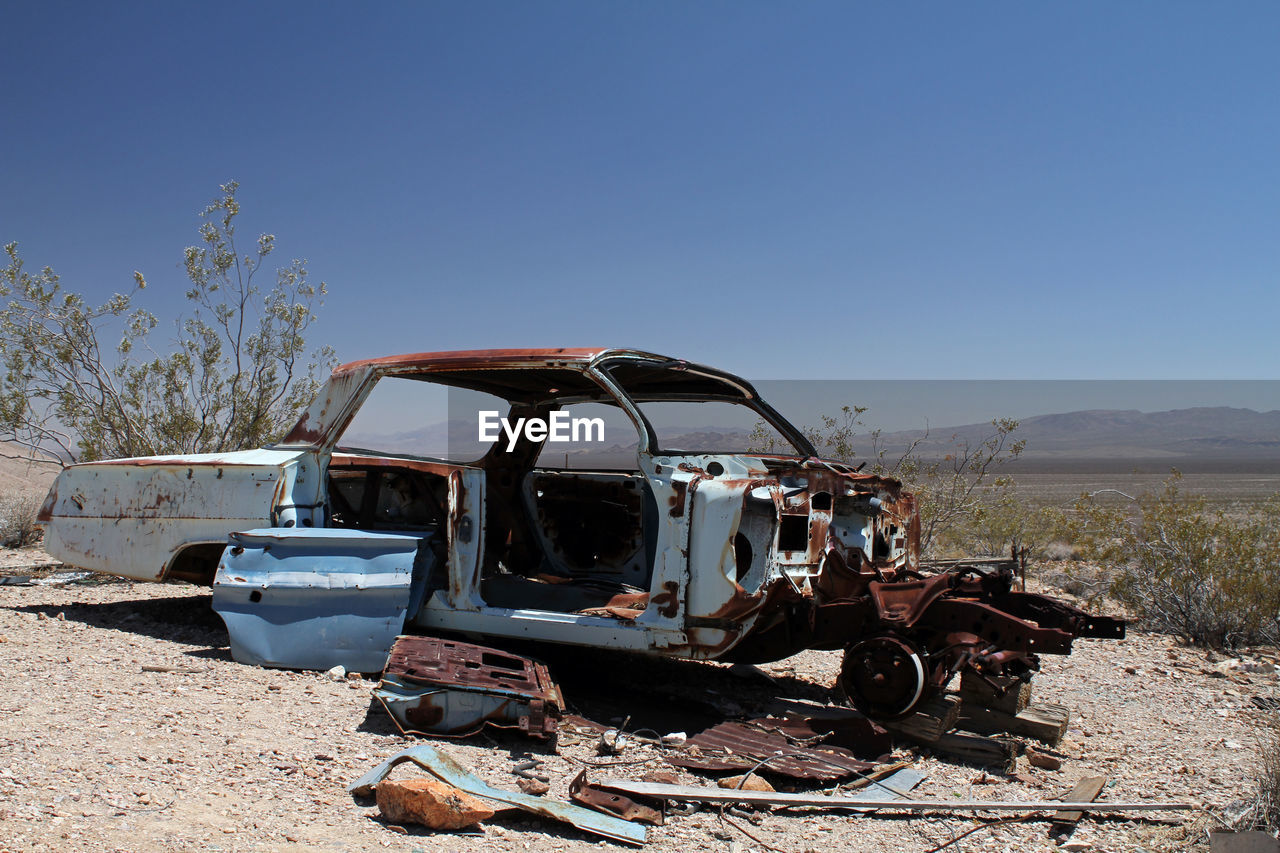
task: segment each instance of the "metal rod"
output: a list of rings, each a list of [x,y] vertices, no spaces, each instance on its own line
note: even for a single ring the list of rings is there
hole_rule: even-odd
[[[855,806],[864,809],[878,809],[920,811],[972,811],[995,810],[1052,811],[1069,810],[1090,812],[1184,810],[1199,808],[1198,804],[1174,802],[1154,802],[984,801],[870,800],[839,796],[825,796],[800,793],[775,793],[720,789],[614,779],[599,781],[599,785],[630,794],[653,797],[715,803],[740,803],[774,805]]]

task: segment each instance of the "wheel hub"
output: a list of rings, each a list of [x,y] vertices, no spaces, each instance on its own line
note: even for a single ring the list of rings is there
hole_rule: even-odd
[[[922,654],[904,638],[886,635],[867,639],[855,644],[846,651],[838,684],[854,706],[869,717],[884,719],[899,718],[910,714],[925,693],[927,668]]]

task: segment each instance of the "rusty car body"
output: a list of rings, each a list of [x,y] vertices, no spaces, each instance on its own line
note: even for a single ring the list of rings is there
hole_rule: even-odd
[[[1075,636],[1122,636],[1124,625],[1015,588],[1010,564],[959,564],[938,569],[921,566],[916,501],[897,481],[819,458],[804,434],[761,399],[749,382],[720,370],[633,349],[547,349],[419,353],[339,366],[289,434],[271,448],[233,453],[116,460],[71,466],[57,478],[40,513],[49,552],[70,565],[142,580],[210,583],[238,660],[270,666],[381,671],[395,636],[410,633],[546,641],[695,659],[758,662],[780,659],[807,648],[847,650],[840,681],[853,703],[875,717],[902,716],[964,668],[989,676],[1027,676],[1041,653],[1066,654]],[[620,413],[635,430],[629,465],[575,469],[549,464],[541,442],[524,433],[469,460],[363,450],[342,437],[376,385],[393,379],[482,392],[505,401],[510,416],[544,417],[574,404],[600,404]],[[667,446],[645,410],[653,402],[735,405],[771,428],[791,453]],[[412,513],[392,517],[379,509],[391,486],[408,480],[419,498]]]

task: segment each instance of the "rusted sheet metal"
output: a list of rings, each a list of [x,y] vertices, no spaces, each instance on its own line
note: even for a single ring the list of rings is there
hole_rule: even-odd
[[[614,840],[640,845],[646,841],[646,830],[623,819],[571,804],[493,787],[460,766],[448,756],[429,745],[422,744],[403,751],[391,757],[348,786],[348,792],[357,796],[368,796],[396,765],[410,760],[437,778],[466,792],[512,807],[570,824],[582,830]]]
[[[352,672],[377,672],[382,669],[393,640],[402,631],[415,577],[425,578],[434,557],[419,537],[336,529],[286,529],[274,528],[234,533],[214,580],[213,606],[227,625],[234,659],[255,665],[302,669],[328,669],[338,664]]]
[[[588,782],[585,778],[587,770],[583,769],[571,781],[569,787],[569,795],[572,800],[595,810],[618,816],[626,820],[658,826],[664,825],[664,814],[661,801],[635,795],[628,795],[616,789]]]
[[[737,771],[753,769],[762,759],[772,759],[760,768],[760,772],[799,778],[826,781],[845,778],[857,773],[864,773],[875,767],[874,763],[857,759],[849,750],[837,747],[804,746],[793,742],[768,721],[763,725],[752,723],[728,722],[717,725],[690,738],[683,749],[668,756],[667,761],[675,766],[711,771]]]
[[[843,747],[859,758],[879,760],[892,751],[893,739],[890,732],[870,719],[854,712],[845,713],[806,717],[765,718],[751,721],[762,728],[776,730],[793,743],[805,745],[823,743],[829,747]]]
[[[553,737],[564,705],[563,695],[542,663],[488,647],[430,637],[402,636],[393,643],[381,685],[373,692],[404,734],[463,736],[478,732],[485,724],[518,729],[536,738]]]

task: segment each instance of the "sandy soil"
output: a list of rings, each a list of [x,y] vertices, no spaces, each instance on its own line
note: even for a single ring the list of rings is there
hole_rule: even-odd
[[[439,850],[550,851],[619,848],[566,826],[517,812],[501,814],[476,833],[437,833],[382,824],[371,801],[352,799],[343,787],[382,759],[408,745],[371,697],[373,679],[333,682],[322,674],[259,669],[231,661],[226,634],[203,588],[97,579],[60,586],[0,586],[0,652],[7,688],[0,700],[0,849],[7,850]],[[1260,718],[1251,698],[1277,696],[1274,653],[1254,652],[1266,672],[1220,674],[1221,663],[1160,636],[1136,633],[1123,642],[1079,641],[1071,658],[1049,658],[1035,682],[1036,700],[1064,703],[1076,711],[1057,772],[1030,767],[1024,758],[1010,778],[924,755],[915,764],[928,776],[916,792],[926,798],[1052,799],[1065,795],[1080,776],[1101,773],[1113,780],[1104,799],[1191,800],[1215,810],[1246,794]],[[638,721],[693,724],[713,713],[754,712],[778,692],[810,699],[826,699],[839,659],[832,653],[811,652],[766,667],[778,685],[738,678],[721,665],[652,661],[596,654],[572,655],[554,663],[571,701],[600,716],[636,712]],[[831,813],[758,812],[729,819],[751,833],[759,843],[710,811],[691,811],[650,830],[649,850],[774,850],[927,851],[978,824],[971,815],[857,817]],[[550,798],[565,799],[568,779],[587,761],[601,762],[590,739],[563,734],[558,748],[492,730],[462,741],[437,741],[451,756],[498,787],[516,788],[512,768],[529,753],[542,758],[553,783]],[[1156,820],[1086,819],[1073,837],[1101,851],[1182,850],[1204,839],[1204,816],[1160,812]],[[1053,850],[1046,819],[980,830],[948,850]],[[620,758],[638,763],[592,770],[593,778],[618,775],[634,778],[665,765],[656,749],[638,745]],[[39,551],[7,553],[8,575],[45,560]],[[706,778],[680,770],[684,784],[709,784]],[[143,671],[144,666],[173,667],[175,672]],[[611,705],[589,707],[604,692]],[[600,672],[613,678],[602,690]]]
[[[9,442],[0,442],[0,495],[36,493],[42,494],[46,492],[61,468],[57,464],[33,455],[26,449]]]

